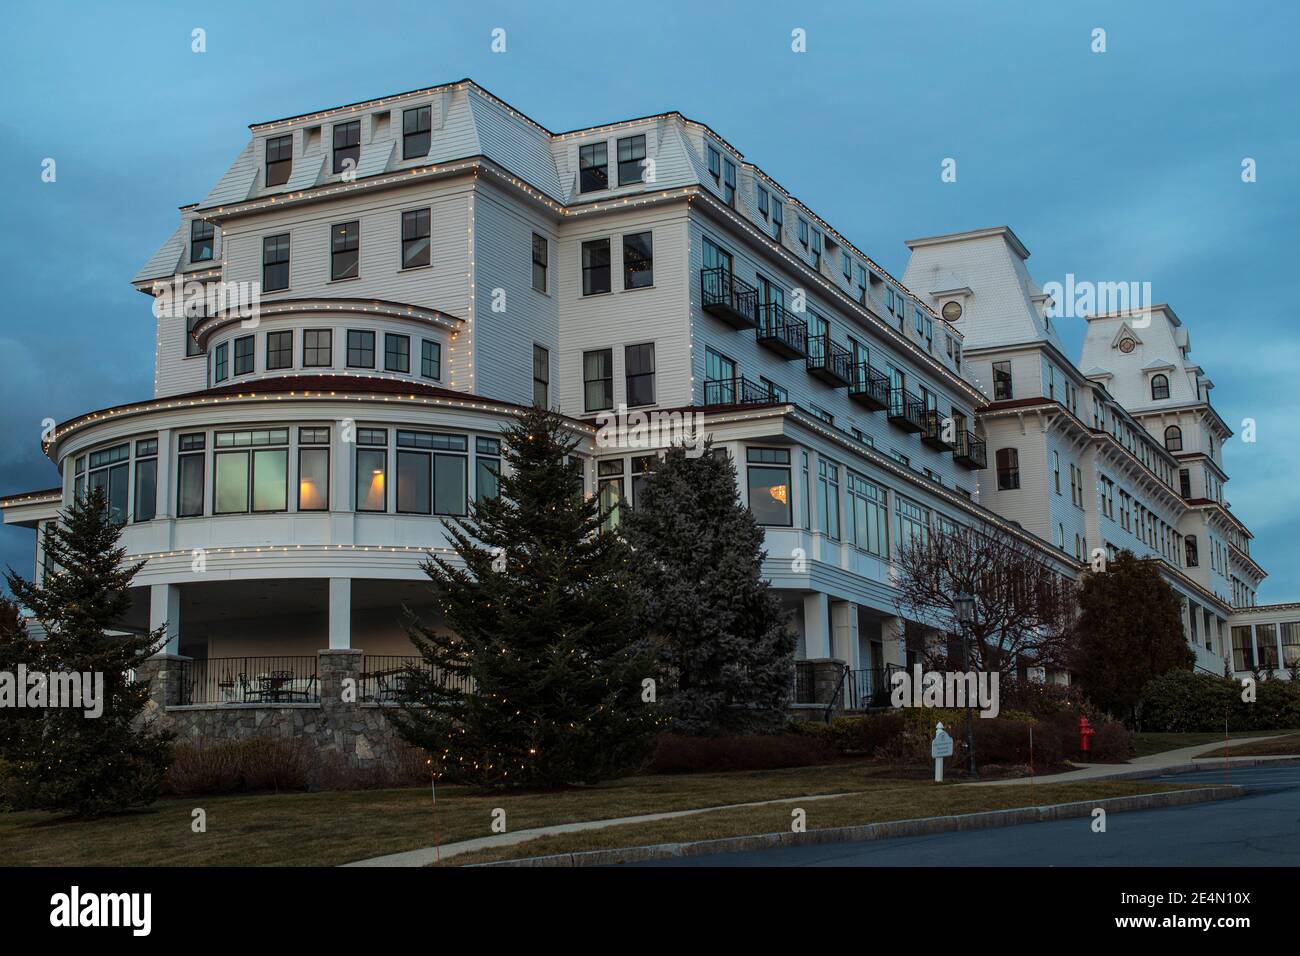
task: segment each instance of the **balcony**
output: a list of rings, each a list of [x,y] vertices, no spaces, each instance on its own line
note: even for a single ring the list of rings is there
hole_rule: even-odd
[[[878,411],[889,407],[889,381],[887,376],[864,362],[854,366],[852,379],[849,386],[849,397],[869,410]]]
[[[700,270],[702,310],[738,329],[753,328],[758,324],[758,300],[757,289],[737,278],[731,270],[721,267]]]
[[[765,303],[758,306],[758,324],[756,332],[757,341],[771,349],[787,359],[793,359],[806,356],[808,348],[807,325],[804,321],[797,319],[782,306],[776,303]]]
[[[806,363],[809,374],[833,387],[847,387],[852,379],[852,356],[848,349],[835,343],[827,332],[809,337]]]
[[[317,656],[294,656],[214,658],[182,661],[179,698],[181,704],[261,704],[318,703],[320,699],[317,670]]]
[[[888,418],[891,423],[908,432],[917,433],[925,431],[925,403],[917,396],[903,388],[893,388],[890,392],[890,400],[888,412]]]
[[[957,440],[954,451],[954,461],[972,470],[978,470],[986,467],[986,446],[984,441],[979,439],[970,432],[963,430],[956,435]]]
[[[921,441],[927,445],[940,451],[951,451],[955,445],[955,432],[950,432],[953,436],[953,441],[948,441],[945,437],[945,422],[949,423],[949,427],[953,427],[951,418],[946,418],[934,409],[926,410],[924,421],[924,428],[921,434]]]
[[[767,388],[741,376],[729,379],[711,380],[704,382],[704,406],[719,406],[765,404],[774,401]]]

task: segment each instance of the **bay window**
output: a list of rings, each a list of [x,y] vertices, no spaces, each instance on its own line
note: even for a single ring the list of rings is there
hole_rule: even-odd
[[[288,500],[288,428],[219,432],[215,434],[213,514],[286,512]]]
[[[790,451],[786,449],[760,448],[747,448],[746,453],[749,508],[756,522],[761,525],[791,527],[792,522]]]

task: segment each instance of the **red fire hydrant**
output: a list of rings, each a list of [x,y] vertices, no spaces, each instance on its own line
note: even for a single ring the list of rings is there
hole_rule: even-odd
[[[1080,749],[1086,759],[1090,760],[1090,738],[1095,732],[1087,718],[1081,715],[1079,719]]]

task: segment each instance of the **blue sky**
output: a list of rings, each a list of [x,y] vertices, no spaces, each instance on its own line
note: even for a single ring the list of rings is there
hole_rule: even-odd
[[[906,238],[1007,223],[1031,249],[1030,269],[1041,283],[1065,277],[1151,281],[1156,299],[1171,302],[1191,331],[1194,356],[1216,381],[1215,404],[1231,427],[1254,417],[1259,441],[1227,444],[1228,500],[1256,534],[1254,555],[1270,572],[1260,600],[1300,599],[1294,571],[1300,550],[1300,392],[1294,383],[1300,341],[1290,300],[1300,229],[1300,61],[1294,47],[1300,13],[1288,2],[864,2],[837,4],[657,2],[632,4],[479,3],[279,4],[228,1],[222,4],[46,2],[6,10],[1,166],[6,184],[0,247],[0,494],[53,486],[58,477],[39,451],[40,421],[151,396],[154,335],[148,300],[128,286],[130,277],[174,229],[178,206],[201,198],[247,141],[247,124],[470,76],[554,131],[674,109],[707,123],[896,275],[903,274]],[[32,532],[0,528],[0,563],[29,573]],[[1066,347],[1078,358],[1083,321],[1066,320]],[[958,160],[958,182],[940,183],[939,165],[946,156]],[[1242,157],[1258,161],[1258,182],[1241,183]],[[45,157],[57,159],[57,183],[40,181]],[[506,30],[506,53],[490,52],[491,30]],[[191,53],[193,28],[206,30],[207,53]],[[807,53],[790,52],[794,28],[806,30]],[[1106,29],[1106,53],[1090,51],[1095,27]]]

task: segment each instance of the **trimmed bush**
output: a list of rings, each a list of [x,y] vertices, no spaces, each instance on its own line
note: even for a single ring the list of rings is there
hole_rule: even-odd
[[[1271,679],[1255,684],[1255,702],[1242,701],[1243,687],[1238,680],[1212,675],[1180,671],[1166,674],[1149,682],[1143,690],[1139,715],[1141,729],[1153,732],[1215,732],[1225,730],[1236,731],[1292,729],[1300,725],[1300,685],[1288,680]]]
[[[699,737],[663,734],[656,739],[651,755],[644,769],[645,773],[687,773],[777,769],[830,763],[837,759],[840,750],[829,740],[830,735],[819,732],[792,733],[774,735]]]
[[[168,792],[181,795],[273,790],[308,790],[311,758],[309,750],[302,741],[267,737],[256,737],[244,740],[216,743],[180,744],[173,746],[173,759],[164,785]]]

